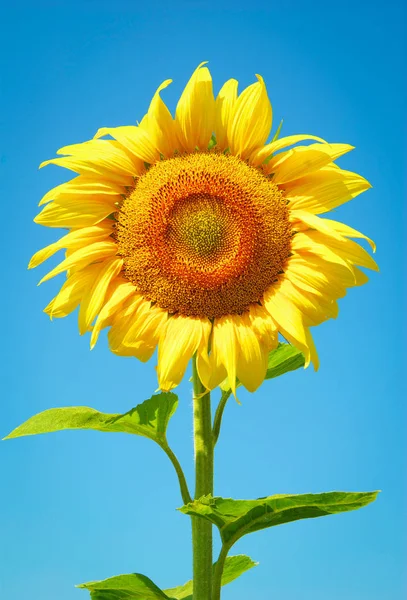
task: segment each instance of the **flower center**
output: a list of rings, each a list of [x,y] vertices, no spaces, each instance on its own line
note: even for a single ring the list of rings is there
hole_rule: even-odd
[[[206,197],[198,194],[194,197],[190,197],[177,203],[173,211],[171,223],[168,228],[168,237],[174,245],[179,247],[181,252],[183,247],[188,251],[195,254],[202,259],[215,255],[222,247],[222,243],[227,233],[215,204],[210,196]]]
[[[125,275],[147,298],[172,313],[213,318],[245,311],[253,303],[260,301],[266,289],[276,280],[290,254],[292,233],[286,204],[279,189],[259,170],[249,166],[238,158],[215,153],[197,153],[165,160],[151,167],[147,173],[140,177],[134,190],[124,201],[118,216],[117,239],[119,254],[123,257]]]

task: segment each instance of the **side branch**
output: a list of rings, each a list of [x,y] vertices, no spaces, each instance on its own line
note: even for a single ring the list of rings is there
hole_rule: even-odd
[[[173,465],[175,470],[178,477],[181,495],[184,505],[193,501],[190,494],[185,476],[181,466],[176,456],[169,446],[166,441],[159,444],[164,451],[167,455]]]
[[[231,395],[231,390],[226,391],[222,391],[222,395],[216,410],[214,420],[212,433],[213,439],[213,443],[214,447],[217,442],[220,433],[221,423],[225,407],[228,400]]]
[[[212,600],[220,600],[221,596],[222,577],[226,558],[231,546],[223,543],[220,551],[218,559],[214,566],[214,570],[212,584]]]

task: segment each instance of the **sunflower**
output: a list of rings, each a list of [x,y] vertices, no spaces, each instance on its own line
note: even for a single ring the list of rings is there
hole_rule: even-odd
[[[40,202],[44,207],[34,222],[50,227],[67,228],[69,233],[34,255],[29,266],[34,268],[60,249],[66,249],[65,259],[42,279],[40,283],[66,271],[66,282],[44,311],[52,318],[66,316],[79,306],[79,334],[91,331],[91,348],[95,345],[101,330],[109,326],[108,338],[111,352],[148,361],[158,346],[158,379],[161,390],[169,390],[180,383],[191,356],[196,355],[197,372],[206,389],[213,389],[227,377],[232,384],[238,379],[251,392],[264,380],[269,352],[277,346],[279,334],[305,353],[306,363],[318,367],[318,358],[309,328],[338,315],[337,300],[345,295],[347,288],[364,284],[368,279],[360,267],[377,270],[377,265],[366,250],[351,239],[364,237],[374,249],[372,240],[342,223],[318,216],[344,204],[371,186],[362,176],[339,168],[333,161],[354,148],[343,143],[330,143],[311,135],[294,135],[267,142],[272,124],[272,109],[262,77],[238,95],[238,81],[229,79],[214,98],[210,72],[203,62],[195,71],[181,95],[173,117],[159,94],[172,82],[168,79],[158,88],[142,121],[137,125],[100,129],[92,140],[60,148],[59,157],[41,163],[62,166],[78,174],[75,178],[49,191]]]

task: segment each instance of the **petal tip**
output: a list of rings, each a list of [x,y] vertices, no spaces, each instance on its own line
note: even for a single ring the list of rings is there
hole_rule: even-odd
[[[109,128],[105,127],[101,128],[99,128],[93,138],[94,139],[98,139],[108,134]]]
[[[159,87],[157,91],[158,92],[159,92],[169,86],[173,81],[172,79],[168,79],[164,81],[163,82]]]
[[[50,278],[48,273],[47,275],[46,275],[38,282],[37,287],[39,287],[39,286]]]

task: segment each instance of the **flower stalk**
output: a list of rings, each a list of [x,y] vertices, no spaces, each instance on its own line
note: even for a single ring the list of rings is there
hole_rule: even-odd
[[[195,465],[195,500],[207,494],[213,494],[214,465],[213,456],[213,441],[211,415],[210,393],[205,393],[205,388],[199,378],[196,366],[196,357],[194,356],[192,362],[193,398],[193,418]],[[194,583],[193,596],[194,600],[211,600],[212,596],[212,524],[199,517],[192,517],[193,568],[193,579]]]

